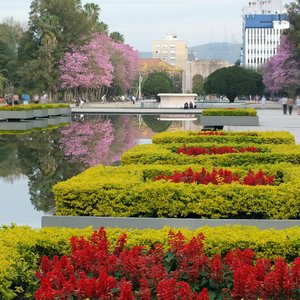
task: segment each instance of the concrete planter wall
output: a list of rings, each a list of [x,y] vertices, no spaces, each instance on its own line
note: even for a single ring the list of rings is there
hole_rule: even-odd
[[[264,229],[270,228],[279,229],[284,229],[300,225],[300,220],[274,220],[246,219],[193,219],[171,218],[141,218],[103,217],[61,216],[42,216],[42,227],[58,227],[81,228],[85,228],[92,225],[95,230],[102,226],[112,228],[118,227],[119,228],[127,228],[144,229],[148,228],[157,229],[161,229],[166,226],[173,228],[187,228],[192,230],[200,227],[207,226],[213,227],[231,225],[255,226]]]
[[[67,108],[59,108],[60,112],[60,115],[71,115],[71,108],[69,107]]]
[[[0,111],[0,118],[3,119],[30,119],[34,118],[34,115],[32,110],[27,110],[29,111]]]
[[[201,123],[205,126],[259,126],[259,120],[258,116],[201,116]]]
[[[48,118],[43,118],[45,119],[35,119],[31,122],[33,122],[33,127],[36,128],[47,127],[48,125]]]
[[[60,112],[60,108],[51,108],[49,109],[48,107],[48,115],[51,116],[56,116],[62,114]]]
[[[48,117],[48,109],[34,109],[33,112],[35,118]]]
[[[0,122],[0,130],[13,130],[11,131],[20,130],[31,130],[33,127],[33,121],[31,120],[27,121],[15,122]]]

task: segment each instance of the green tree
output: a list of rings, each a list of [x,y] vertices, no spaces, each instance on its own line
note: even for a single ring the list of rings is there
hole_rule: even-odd
[[[193,77],[193,85],[192,89],[193,93],[195,93],[199,95],[203,95],[204,94],[203,83],[203,78],[202,76],[198,74]]]
[[[84,6],[84,10],[87,16],[88,21],[92,24],[92,32],[103,33],[107,33],[108,31],[108,26],[104,23],[99,20],[100,13],[101,9],[100,9],[99,5],[98,5],[94,3],[86,3]]]
[[[17,85],[19,79],[16,72],[17,64],[17,54],[18,46],[21,34],[22,34],[23,30],[22,26],[17,22],[12,19],[8,19],[0,24],[0,71],[1,81],[0,85],[3,88],[4,83],[9,83]]]
[[[165,72],[153,72],[148,75],[142,86],[142,91],[143,95],[148,96],[155,96],[159,93],[169,93],[173,92],[175,88],[171,79],[169,75]]]
[[[31,90],[35,88],[42,90],[46,90],[51,94],[56,94],[59,84],[59,63],[63,56],[65,51],[72,45],[80,44],[84,42],[84,37],[88,38],[92,31],[93,27],[93,23],[81,6],[81,1],[75,0],[33,0],[31,6],[30,17],[28,29],[24,34],[20,42],[19,53],[19,62],[20,66],[19,73],[21,76],[25,87]]]
[[[123,34],[122,34],[118,32],[112,32],[111,31],[110,36],[113,40],[117,42],[124,43],[125,41]]]
[[[290,24],[290,28],[288,31],[288,33],[292,35],[295,40],[296,44],[296,49],[298,57],[299,60],[300,58],[300,0],[297,0],[292,2],[287,6],[288,8],[288,17]]]
[[[234,99],[238,96],[260,93],[261,83],[260,85],[261,80],[256,72],[242,68],[238,66],[230,66],[232,67],[222,68],[217,70],[209,75],[206,79],[203,86],[206,93],[209,94],[225,95],[229,100],[230,102],[234,102]]]

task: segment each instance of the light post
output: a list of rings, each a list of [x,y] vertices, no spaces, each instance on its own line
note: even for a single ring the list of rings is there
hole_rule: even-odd
[[[138,100],[141,100],[142,97],[141,86],[143,79],[141,75],[139,75],[138,91]]]

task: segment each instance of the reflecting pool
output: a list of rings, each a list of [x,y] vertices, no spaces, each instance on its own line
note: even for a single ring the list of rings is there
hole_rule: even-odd
[[[70,125],[54,130],[43,130],[36,132],[18,134],[0,135],[0,199],[1,203],[0,220],[0,225],[9,225],[13,223],[20,225],[27,225],[37,228],[41,226],[41,216],[54,209],[52,186],[56,183],[69,178],[96,164],[111,165],[117,165],[123,152],[137,144],[146,143],[151,143],[151,138],[155,133],[165,131],[196,130],[201,128],[199,120],[193,116],[187,116],[173,122],[171,116],[165,119],[157,115],[73,115]]]

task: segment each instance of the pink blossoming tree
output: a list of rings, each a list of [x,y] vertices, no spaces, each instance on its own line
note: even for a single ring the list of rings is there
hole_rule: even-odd
[[[95,35],[93,39],[85,45],[77,47],[73,47],[71,51],[66,53],[60,65],[61,75],[61,86],[66,89],[81,89],[98,90],[115,84],[124,90],[129,88],[133,79],[134,79],[138,61],[138,53],[129,46],[115,41],[107,35]]]
[[[266,62],[263,68],[263,81],[265,85],[270,91],[275,93],[282,92],[286,92],[292,95],[296,92],[296,90],[300,85],[300,63],[296,56],[296,48],[295,42],[292,37],[284,35],[281,38],[280,44],[278,48],[277,54],[270,59]]]

